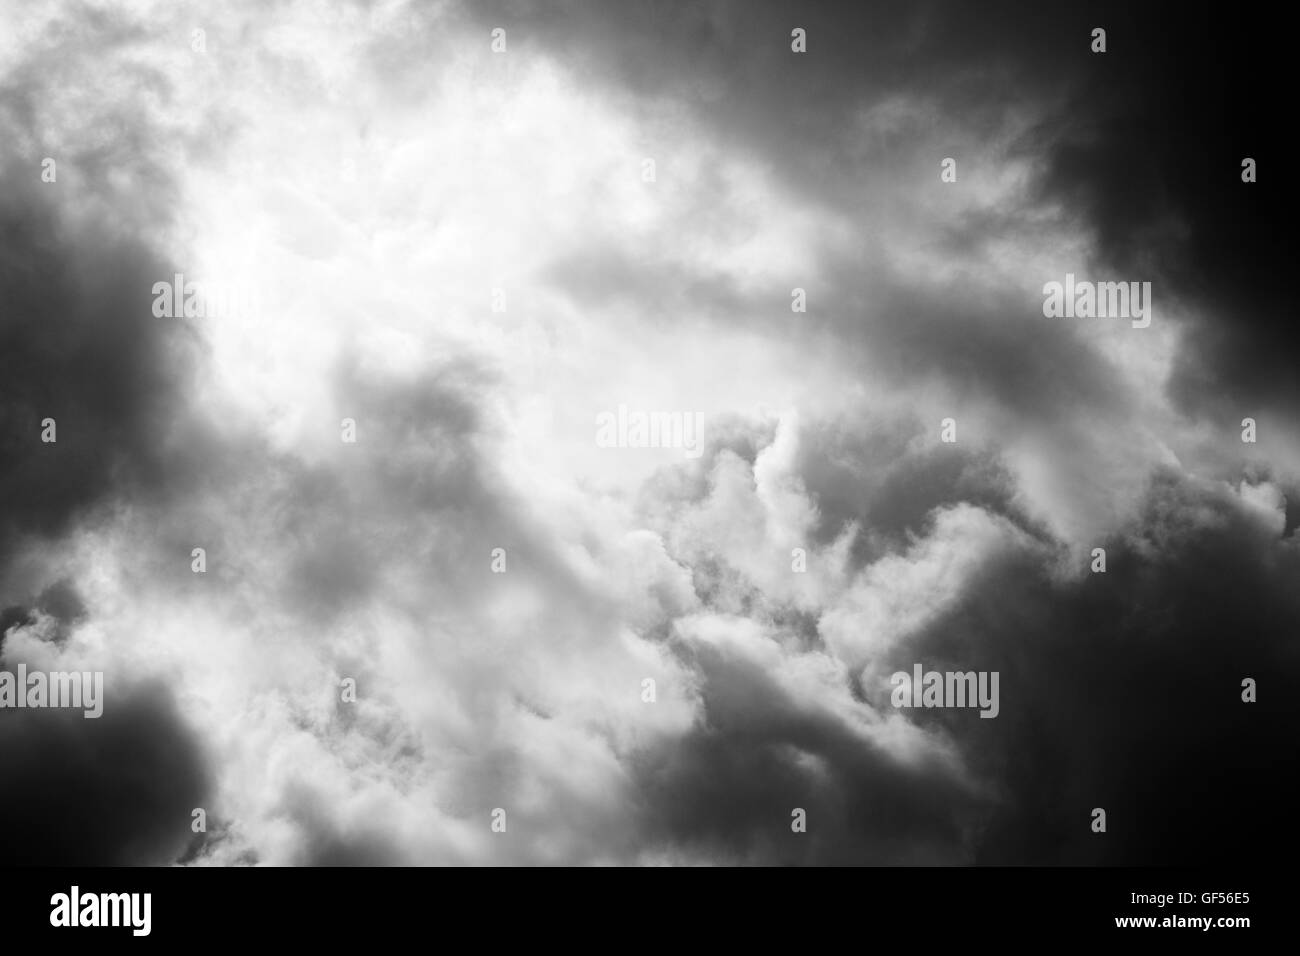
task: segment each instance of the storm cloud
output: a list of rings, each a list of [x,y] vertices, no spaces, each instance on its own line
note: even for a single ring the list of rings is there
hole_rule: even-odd
[[[1199,5],[710,3],[239,3],[214,11],[145,1],[106,8],[73,3],[7,10],[0,55],[0,594],[4,665],[105,672],[105,716],[0,710],[0,822],[27,835],[8,847],[7,862],[218,865],[553,864],[1155,864],[1262,861],[1279,853],[1297,714],[1300,437],[1286,242],[1296,213],[1281,143],[1283,32]],[[1044,315],[1044,285],[1065,278],[1152,283],[1154,321]],[[999,712],[894,706],[890,675],[924,669],[1000,674]],[[176,276],[255,292],[252,312],[159,316],[153,287]],[[703,420],[701,453],[627,434],[603,448],[595,424],[622,409]]]

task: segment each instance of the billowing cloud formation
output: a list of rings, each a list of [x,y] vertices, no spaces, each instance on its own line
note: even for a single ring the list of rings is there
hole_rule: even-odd
[[[106,672],[105,717],[0,711],[0,757],[27,768],[0,791],[0,818],[37,836],[9,852],[15,861],[237,864],[765,863],[1163,863],[1262,858],[1290,790],[1282,775],[1295,715],[1300,446],[1281,288],[1279,172],[1242,184],[1240,158],[1272,156],[1265,65],[1221,72],[1180,53],[1207,41],[1229,56],[1243,38],[1196,14],[1021,5],[860,8],[720,2],[705,4],[239,4],[216,15],[173,5],[20,9],[0,46],[4,497],[0,509],[4,662]],[[1154,283],[1155,321],[1045,318],[1041,288],[1067,274]],[[890,676],[913,668],[1000,673],[999,710],[895,708]],[[599,447],[595,421],[619,409],[703,417],[701,447]],[[180,318],[154,315],[152,286],[175,276],[255,292],[253,310]],[[43,835],[84,808],[95,815],[48,846]],[[1088,52],[1095,25],[1108,28],[1108,52]],[[808,53],[790,52],[792,28],[807,30]],[[1095,807],[1108,810],[1107,834],[1089,828]],[[941,159],[956,159],[957,182],[940,181]]]

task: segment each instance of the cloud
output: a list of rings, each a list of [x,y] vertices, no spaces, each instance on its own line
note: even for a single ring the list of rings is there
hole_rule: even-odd
[[[7,655],[118,674],[102,721],[0,714],[0,746],[24,772],[0,793],[0,819],[31,834],[13,860],[226,865],[673,863],[1151,863],[1264,858],[1289,790],[1278,771],[1294,709],[1298,469],[1281,295],[1279,175],[1242,185],[1238,151],[1270,155],[1260,100],[1222,117],[1269,75],[1184,62],[1210,28],[1225,47],[1241,39],[1198,14],[1014,4],[888,8],[720,1],[706,4],[417,4],[233,5],[216,22],[185,5],[41,8],[1,42],[0,338],[0,594]],[[1043,317],[1042,282],[1100,270],[1157,284],[1152,328]],[[1001,672],[1000,714],[894,709],[887,677],[914,666]],[[595,417],[620,405],[702,414],[704,451],[599,447]],[[152,316],[151,285],[178,272],[261,292],[256,314],[173,321]],[[1109,53],[1087,52],[1095,17],[1109,25]],[[1087,829],[1093,806],[1111,815],[1105,838]],[[789,52],[791,27],[808,29],[809,54]],[[509,54],[490,52],[489,28],[508,30]],[[199,804],[212,822],[202,838],[187,829]],[[1259,419],[1259,443],[1239,441],[1245,415]],[[1107,548],[1107,573],[1088,573],[1092,548]],[[939,181],[940,159],[957,158],[958,183]],[[43,156],[58,157],[58,182],[40,182]],[[1245,676],[1259,679],[1259,703],[1240,701]],[[189,30],[206,20],[206,51],[192,50]],[[39,441],[45,416],[58,420],[58,443]]]
[[[168,690],[155,684],[125,685],[111,677],[106,681],[104,713],[97,719],[85,719],[80,711],[31,710],[6,712],[0,724],[0,758],[7,770],[0,785],[0,817],[12,830],[0,854],[5,866],[104,866],[165,865],[178,857],[191,837],[192,809],[204,806],[212,782],[199,745]],[[2,658],[7,671],[17,667],[11,654]]]

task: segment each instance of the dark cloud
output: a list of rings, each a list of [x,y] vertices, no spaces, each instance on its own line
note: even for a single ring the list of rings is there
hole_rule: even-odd
[[[1197,313],[1170,389],[1189,410],[1214,413],[1223,402],[1268,402],[1293,412],[1300,407],[1300,382],[1293,360],[1300,342],[1290,311],[1289,252],[1297,210],[1295,186],[1285,171],[1287,131],[1278,121],[1290,94],[1284,35],[1249,18],[1229,15],[1218,5],[1194,3],[1104,9],[1112,23],[1109,52],[1095,64],[1061,116],[1044,119],[1047,160],[1039,187],[1043,198],[1065,201],[1096,232],[1098,260],[1127,274],[1157,281],[1164,299],[1191,307]],[[1254,185],[1241,182],[1241,161],[1256,158],[1262,174]]]
[[[850,734],[812,700],[791,698],[764,669],[711,646],[683,648],[701,682],[703,716],[693,732],[647,753],[636,765],[648,841],[727,862],[829,864],[965,863],[1036,865],[1262,864],[1295,843],[1277,825],[1295,799],[1291,731],[1300,715],[1300,661],[1291,638],[1300,627],[1300,594],[1287,584],[1300,572],[1300,550],[1249,515],[1233,495],[1164,475],[1150,489],[1141,520],[1107,545],[1108,572],[1062,583],[1047,573],[1037,553],[1014,552],[988,565],[964,586],[962,599],[891,654],[885,670],[998,670],[1001,713],[989,721],[970,710],[914,710],[910,720],[952,741],[971,775],[965,779],[940,759],[914,767]],[[791,834],[789,816],[795,806],[808,810],[808,837]],[[1241,681],[1248,676],[1259,682],[1259,702],[1243,703]],[[1107,834],[1090,831],[1094,807],[1108,811]],[[867,699],[889,713],[888,689],[867,688]]]
[[[1080,583],[1053,586],[1024,562],[996,568],[914,646],[917,659],[1001,670],[1004,706],[997,720],[949,722],[965,751],[1004,787],[1003,801],[980,840],[977,863],[1144,864],[1261,863],[1296,843],[1278,824],[1296,798],[1291,730],[1300,714],[1300,664],[1293,637],[1300,627],[1300,594],[1289,584],[1300,570],[1300,549],[1258,525],[1226,491],[1205,490],[1167,474],[1155,480],[1140,523],[1108,547],[1108,573],[1086,576]],[[1094,806],[1108,810],[1107,835],[1093,835],[1087,827]],[[1258,703],[1243,703],[1241,681],[1248,676],[1259,682]]]
[[[12,627],[26,626],[34,621],[30,609],[21,605],[11,605],[0,611],[0,648],[3,647],[4,637]]]
[[[158,685],[124,687],[107,673],[104,682],[105,705],[101,717],[86,719],[79,710],[0,710],[0,717],[0,813],[7,835],[0,847],[0,865],[85,866],[164,865],[177,858],[191,837],[191,811],[203,806],[211,788],[206,762],[167,690]],[[17,662],[6,659],[5,667],[12,670]]]
[[[801,439],[799,471],[807,490],[818,503],[817,541],[826,546],[851,522],[857,521],[862,531],[854,543],[856,563],[859,567],[904,548],[911,537],[924,533],[933,509],[965,502],[1005,515],[1030,531],[1034,524],[1021,513],[1014,499],[1014,481],[994,452],[918,441],[927,432],[921,422],[898,419],[891,421],[829,421],[809,425]]]
[[[649,750],[635,759],[636,785],[646,846],[690,853],[712,862],[747,864],[948,864],[964,862],[963,831],[974,820],[981,801],[974,789],[940,759],[926,759],[910,767],[850,731],[838,718],[788,694],[759,666],[709,645],[686,651],[701,681],[702,713],[698,726],[682,737]],[[797,808],[806,811],[807,832],[794,833],[792,812]]]
[[[86,618],[87,610],[75,586],[68,579],[61,579],[48,587],[37,597],[37,606],[64,624],[75,624]]]
[[[153,317],[151,286],[174,270],[145,244],[96,221],[67,222],[58,203],[32,194],[41,184],[29,169],[19,184],[17,170],[8,170],[0,194],[0,300],[0,380],[5,388],[0,410],[0,452],[6,463],[0,478],[0,558],[6,557],[19,535],[58,536],[96,503],[116,494],[160,493],[170,475],[180,479],[197,470],[190,459],[197,449],[177,455],[178,421],[182,421],[199,352],[194,338],[182,323]],[[57,442],[42,442],[42,420],[54,418]]]
[[[970,142],[1001,134],[1017,113],[1034,118],[1007,158],[1029,159],[1037,172],[1015,209],[937,224],[966,255],[989,235],[1033,236],[1037,227],[1019,213],[1060,203],[1080,234],[1096,241],[1079,274],[1096,268],[1155,284],[1157,321],[1171,321],[1175,306],[1193,313],[1170,390],[1184,409],[1221,418],[1260,403],[1292,413],[1300,407],[1296,325],[1290,318],[1289,250],[1296,209],[1295,188],[1285,166],[1289,91],[1285,34],[1207,3],[1085,3],[901,4],[652,2],[618,7],[584,0],[543,8],[504,1],[467,6],[477,28],[506,26],[520,53],[543,52],[627,95],[630,109],[669,98],[721,141],[774,171],[782,186],[872,223],[879,212],[854,180],[865,171],[906,188],[935,177],[939,156],[920,164],[910,150],[919,136],[947,127]],[[930,309],[936,290],[909,284],[896,292],[908,322],[882,322],[873,333],[904,333],[903,356],[926,362],[960,351],[957,374],[1008,396],[1030,411],[1058,376],[1106,384],[1084,349],[1057,347],[1058,336],[1035,319],[1039,301],[998,302],[995,324],[979,323],[959,350],[921,318],[967,308],[958,290]],[[900,93],[917,104],[886,137],[867,137],[855,122],[859,113]],[[878,297],[878,282],[843,282],[827,297],[855,324],[865,303],[852,302],[859,290]],[[604,299],[606,284],[565,266],[575,295]],[[718,297],[705,278],[686,275],[660,288],[695,289],[708,302]],[[808,30],[809,54],[791,55],[788,36],[794,25]],[[1248,155],[1262,163],[1259,183],[1242,184],[1240,162]],[[1106,54],[1090,53],[1090,31],[1100,25],[1108,30]],[[673,143],[646,143],[647,152],[669,158]],[[1024,362],[1030,343],[1055,353]]]

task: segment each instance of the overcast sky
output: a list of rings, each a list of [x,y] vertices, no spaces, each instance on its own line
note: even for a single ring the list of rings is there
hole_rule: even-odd
[[[52,863],[337,864],[877,864],[1250,862],[1279,852],[1300,706],[1300,362],[1288,241],[1295,221],[1281,28],[1199,5],[705,2],[84,4],[0,2],[0,596],[3,668],[104,671],[105,712],[0,711],[0,861]],[[889,675],[924,668],[1000,673],[1000,713],[894,708]],[[1152,319],[1044,316],[1044,284],[1076,279],[1151,283]],[[701,449],[600,447],[596,421],[622,407],[701,416]],[[176,275],[254,293],[257,306],[234,315],[158,317],[153,286]]]

